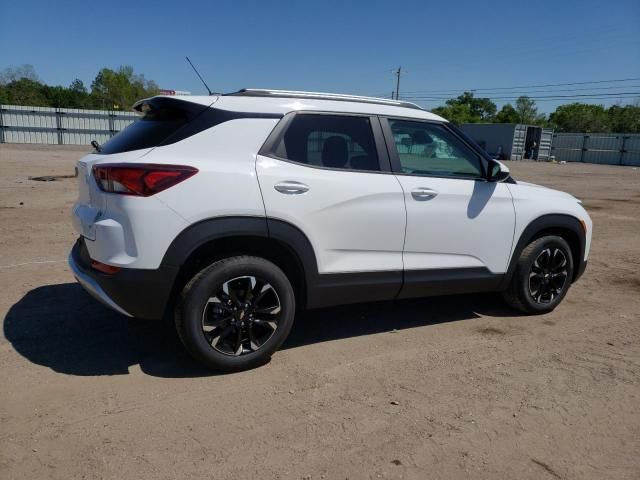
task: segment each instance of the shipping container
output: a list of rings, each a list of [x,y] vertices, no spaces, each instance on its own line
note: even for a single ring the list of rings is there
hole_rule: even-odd
[[[460,127],[463,132],[471,138],[493,158],[509,160],[518,160],[527,159],[547,161],[551,154],[553,130],[536,126],[521,124],[498,124],[464,124]]]
[[[558,133],[553,135],[552,150],[552,155],[559,161],[593,163],[615,165],[640,166],[640,134],[604,133]]]

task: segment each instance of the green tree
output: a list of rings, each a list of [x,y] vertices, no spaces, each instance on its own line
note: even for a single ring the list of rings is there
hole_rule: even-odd
[[[640,104],[628,105],[624,106],[616,105],[611,106],[607,111],[609,127],[612,132],[621,133],[640,133]]]
[[[559,106],[550,116],[550,124],[557,130],[561,132],[581,132],[590,133],[611,131],[610,120],[606,109],[601,105],[573,103]]]
[[[454,99],[450,99],[446,101],[446,105],[451,107],[464,106],[468,106],[472,121],[480,122],[483,121],[490,121],[495,114],[497,109],[496,105],[488,98],[476,98],[472,92],[464,92],[463,94]]]
[[[70,85],[68,89],[67,89],[69,93],[66,106],[69,108],[89,108],[91,107],[89,94],[83,82],[79,79],[75,79]]]
[[[130,109],[137,100],[154,95],[158,93],[158,86],[152,81],[148,81],[142,74],[135,74],[132,66],[122,66],[116,71],[106,68],[101,69],[92,83],[91,88],[91,95],[94,106],[107,109]]]
[[[460,125],[466,123],[476,123],[480,121],[478,117],[474,116],[469,105],[467,104],[456,104],[454,105],[449,105],[437,107],[431,111],[437,115],[439,115],[456,125]]]
[[[501,109],[494,118],[494,123],[519,123],[519,117],[518,113],[515,109],[511,104],[507,103]]]
[[[543,114],[539,114],[534,100],[527,96],[521,96],[516,101],[515,110],[518,116],[518,123],[533,125],[541,125],[545,123],[545,118]]]
[[[38,82],[27,78],[22,78],[10,82],[3,86],[4,93],[3,96],[4,98],[3,103],[19,105],[49,106],[49,102],[45,90],[45,86]]]
[[[476,98],[472,92],[464,92],[463,94],[454,99],[446,101],[448,105],[468,105],[470,109],[472,116],[480,119],[480,121],[490,121],[497,111],[496,105],[488,98]]]
[[[20,66],[9,66],[0,71],[0,103],[24,105],[47,106],[48,102],[44,90],[44,85],[40,82],[33,66],[25,64]]]
[[[435,108],[433,112],[444,117],[453,123],[457,124],[487,122],[492,120],[497,110],[496,105],[488,98],[476,98],[472,92],[465,92],[456,98],[450,99],[445,102],[445,106]]]
[[[42,90],[43,94],[47,100],[47,105],[53,107],[64,107],[68,106],[69,98],[69,91],[65,87],[59,86],[51,86],[43,85]]]
[[[152,81],[147,80],[143,75],[134,73],[133,67],[127,66],[122,66],[117,70],[102,68],[92,84],[92,90],[90,94],[81,80],[75,79],[69,87],[51,86],[41,83],[32,65],[23,65],[16,67],[8,67],[0,71],[0,103],[8,104],[76,108],[130,109],[134,102],[142,98],[152,96],[158,93],[158,86]]]

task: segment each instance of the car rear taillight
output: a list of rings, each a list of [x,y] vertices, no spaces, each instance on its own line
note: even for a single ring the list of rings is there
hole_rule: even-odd
[[[197,169],[189,166],[148,164],[101,164],[93,167],[93,174],[100,189],[104,192],[148,197],[171,187],[189,178],[197,173]]]

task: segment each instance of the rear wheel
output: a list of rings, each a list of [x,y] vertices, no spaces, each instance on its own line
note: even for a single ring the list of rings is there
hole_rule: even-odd
[[[556,236],[546,236],[535,240],[524,249],[518,262],[510,285],[503,295],[508,304],[524,313],[537,314],[550,312],[560,303],[568,291],[573,275],[573,260],[570,247],[563,238]]]
[[[236,371],[252,368],[265,363],[285,340],[293,324],[295,309],[295,300],[292,287],[286,275],[274,264],[262,258],[246,256],[239,256],[221,260],[202,270],[184,287],[176,313],[176,326],[183,344],[193,357],[210,368],[221,371]]]

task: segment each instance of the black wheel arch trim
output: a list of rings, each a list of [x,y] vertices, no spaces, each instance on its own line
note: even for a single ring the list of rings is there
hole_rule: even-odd
[[[521,234],[513,250],[507,271],[500,286],[501,289],[506,288],[514,273],[519,259],[524,248],[541,234],[545,232],[552,232],[555,230],[567,230],[574,234],[578,242],[578,245],[572,245],[571,239],[566,239],[572,248],[572,252],[574,267],[572,282],[575,282],[582,274],[586,267],[586,262],[584,259],[584,254],[586,246],[586,235],[580,222],[576,217],[566,214],[547,214],[536,218],[527,225]]]
[[[268,237],[267,218],[255,216],[231,216],[229,217],[217,217],[202,220],[185,228],[171,243],[164,256],[161,264],[177,267],[181,267],[192,254],[200,247],[208,243],[225,237],[242,236],[249,236]]]
[[[314,249],[306,234],[297,227],[283,220],[257,216],[219,217],[203,220],[188,227],[179,234],[166,251],[160,269],[178,271],[200,247],[217,240],[234,237],[255,237],[275,240],[289,251],[295,258],[304,280],[304,285],[294,285],[295,289],[302,293],[301,304],[302,308],[316,308],[326,306],[377,300],[390,300],[396,298],[402,285],[403,277],[402,271],[325,274],[320,274]],[[173,288],[178,277],[168,278]]]

